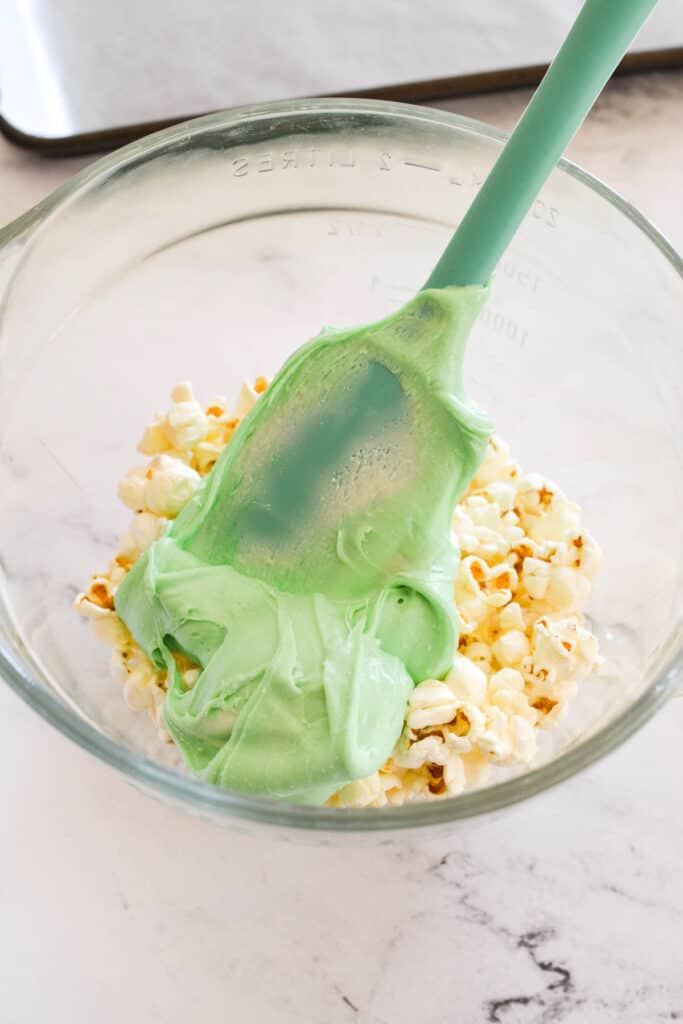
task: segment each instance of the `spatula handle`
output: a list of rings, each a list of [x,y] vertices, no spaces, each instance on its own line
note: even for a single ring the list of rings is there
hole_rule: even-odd
[[[441,288],[453,285],[486,284],[503,253],[561,155],[579,127],[633,38],[656,4],[657,0],[586,0],[577,19],[491,171],[423,288]]]

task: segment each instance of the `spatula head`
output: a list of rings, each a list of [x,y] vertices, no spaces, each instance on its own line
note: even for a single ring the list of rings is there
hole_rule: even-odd
[[[461,392],[461,362],[467,335],[486,294],[482,288],[421,292],[410,304],[382,322],[352,330],[327,330],[293,355],[237,431],[204,484],[168,531],[136,564],[117,591],[115,607],[149,657],[169,672],[171,683],[164,710],[167,725],[193,771],[218,785],[319,803],[349,780],[369,774],[384,763],[399,736],[412,683],[445,673],[453,661],[459,632],[452,591],[457,556],[449,531],[453,508],[481,459],[490,430],[488,419]],[[202,668],[192,690],[185,688],[173,658],[179,651]]]
[[[321,592],[339,598],[361,595],[408,571],[429,575],[437,562],[446,557],[451,569],[450,520],[454,504],[478,465],[491,427],[486,417],[463,397],[461,382],[462,356],[469,329],[486,293],[480,287],[419,293],[407,306],[378,324],[342,331],[329,329],[300,349],[285,365],[223,453],[206,486],[173,526],[171,534],[183,547],[208,563],[231,565],[291,593]]]

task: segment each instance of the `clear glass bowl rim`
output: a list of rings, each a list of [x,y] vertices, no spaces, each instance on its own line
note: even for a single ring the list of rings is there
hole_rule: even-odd
[[[225,790],[168,770],[124,747],[97,730],[32,677],[17,662],[14,656],[0,644],[0,674],[13,690],[44,719],[85,750],[123,774],[130,781],[198,814],[316,832],[347,833],[378,833],[439,826],[498,810],[548,789],[594,763],[637,731],[680,686],[683,675],[683,643],[679,642],[663,658],[655,679],[631,706],[589,738],[568,749],[551,762],[509,780],[450,799],[374,809],[347,809],[301,806]],[[503,144],[508,134],[477,120],[434,109],[393,102],[342,98],[289,101],[252,105],[222,111],[167,128],[117,150],[84,169],[0,231],[0,252],[21,235],[27,237],[44,222],[50,213],[91,186],[116,174],[119,169],[176,140],[186,142],[208,130],[226,128],[241,122],[329,112],[331,116],[373,113],[404,122],[415,120],[453,128]],[[660,231],[631,204],[597,178],[564,158],[559,164],[560,169],[589,188],[624,215],[650,240],[679,276],[683,277],[683,261]]]

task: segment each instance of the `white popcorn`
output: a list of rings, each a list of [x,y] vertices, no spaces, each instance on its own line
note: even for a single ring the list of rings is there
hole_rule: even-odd
[[[492,675],[488,683],[488,694],[490,698],[499,691],[512,691],[523,692],[524,688],[524,677],[522,673],[515,669],[507,667],[499,670]]]
[[[537,712],[529,703],[527,695],[519,690],[498,688],[490,697],[491,706],[495,706],[508,717],[517,716],[534,725],[537,719]]]
[[[476,740],[478,725],[472,728],[464,710],[460,709],[461,720],[463,727],[468,729],[468,734],[459,735],[451,729],[443,729],[444,743],[449,755],[452,753],[463,754],[471,751]],[[477,714],[481,715],[481,723],[483,728],[484,716],[477,710]],[[470,738],[469,732],[473,733],[472,738]]]
[[[79,612],[92,621],[97,621],[106,617],[109,613],[109,609],[101,604],[89,599],[85,593],[80,593],[74,601],[74,606]]]
[[[416,686],[411,695],[409,702],[409,708],[406,718],[406,724],[410,730],[417,731],[435,725],[446,724],[454,718],[460,703],[446,684],[435,680],[427,680]]]
[[[126,646],[130,641],[130,635],[128,629],[119,617],[114,611],[108,611],[105,615],[93,620],[92,624],[95,632],[99,639],[111,647],[120,648]]]
[[[602,551],[594,539],[590,534],[584,533],[578,537],[573,539],[573,543],[578,554],[580,572],[591,581],[594,580],[602,564],[603,558]]]
[[[489,708],[485,730],[479,735],[477,744],[479,751],[495,762],[504,762],[511,756],[513,748],[512,740],[508,733],[508,722],[507,715],[497,707],[493,706]]]
[[[335,794],[335,806],[344,807],[366,807],[371,805],[382,795],[383,789],[379,772],[375,772],[374,774],[365,778],[350,782]]]
[[[201,442],[196,445],[195,456],[198,471],[201,475],[207,473],[215,464],[223,447],[216,443],[206,442]]]
[[[392,761],[397,767],[416,770],[428,763],[444,765],[448,762],[448,750],[441,736],[429,735],[403,748],[397,748],[392,755]]]
[[[530,537],[538,542],[560,538],[578,528],[580,520],[579,507],[557,494],[553,494],[549,510],[535,519],[531,524],[528,531]]]
[[[259,394],[251,384],[244,382],[241,387],[235,407],[235,416],[243,419],[255,404],[259,397]]]
[[[529,642],[524,632],[518,629],[513,629],[502,633],[492,645],[492,650],[495,657],[501,666],[514,666],[520,664],[529,652]]]
[[[462,758],[457,753],[452,752],[449,757],[444,772],[443,778],[448,796],[455,796],[462,792],[465,788],[466,783],[465,766]]]
[[[472,662],[487,676],[491,674],[493,654],[489,645],[477,640],[465,640],[462,646],[461,652],[463,657]]]
[[[157,516],[173,518],[178,514],[194,493],[200,482],[199,474],[189,466],[174,458],[166,455],[154,456],[149,468],[145,492],[146,508]]]
[[[194,400],[194,395],[192,386],[189,381],[185,381],[174,386],[171,390],[171,399],[174,404],[192,401]]]
[[[137,447],[140,453],[150,456],[167,452],[171,447],[171,443],[164,429],[164,425],[165,417],[158,415],[153,423],[147,426],[144,431],[143,436]]]
[[[513,601],[506,605],[500,612],[498,618],[498,624],[501,631],[516,630],[524,631],[525,625],[522,609],[518,603]]]
[[[137,552],[142,554],[164,531],[168,521],[164,518],[158,517],[148,512],[141,512],[135,516],[129,528],[128,535],[131,539]]]
[[[584,671],[591,671],[602,664],[602,660],[599,655],[599,644],[596,636],[583,627],[578,630],[578,650],[580,657],[584,663],[582,667]]]
[[[524,559],[522,571],[522,582],[526,590],[530,596],[536,599],[541,599],[545,596],[549,581],[551,572],[551,565],[546,561],[532,557],[528,557]]]
[[[208,432],[210,422],[199,404],[192,395],[191,387],[185,386],[181,388],[177,388],[172,392],[173,404],[168,414],[163,428],[166,435],[173,446],[179,449],[188,449],[204,440]],[[176,394],[189,394],[188,398],[175,398]]]
[[[462,761],[465,774],[465,789],[474,789],[484,785],[487,781],[491,773],[491,763],[487,757],[479,750],[473,750],[472,752],[462,757]]]
[[[473,489],[482,488],[495,481],[511,478],[519,473],[518,466],[510,461],[508,445],[501,439],[493,435],[488,441],[486,455],[478,469],[472,484]]]
[[[527,764],[533,760],[537,751],[537,743],[536,734],[533,723],[526,718],[518,715],[514,715],[510,718],[508,727],[511,739],[514,756],[520,763]]]
[[[462,701],[468,702],[478,705],[484,701],[487,689],[487,677],[483,670],[471,660],[471,655],[467,657],[456,653],[453,667],[447,676],[445,682],[455,696]]]
[[[469,750],[477,741],[479,736],[486,726],[486,718],[483,708],[483,704],[479,706],[466,700],[459,707],[453,720],[449,725],[449,729],[446,738],[448,745],[460,751]]]
[[[129,707],[133,710],[143,711],[152,709],[153,705],[153,701],[151,691],[149,687],[142,684],[138,679],[131,676],[126,681],[124,685],[124,698]]]
[[[199,474],[182,460],[166,454],[161,454],[153,457],[148,467],[137,467],[129,471],[119,484],[118,493],[121,500],[135,512],[150,512],[157,516],[173,518],[189,500],[200,481]]]
[[[508,481],[493,480],[486,488],[486,492],[492,502],[502,510],[506,512],[514,508],[516,499],[516,489],[515,485]]]
[[[129,508],[135,512],[144,510],[146,506],[146,492],[147,480],[145,467],[135,467],[126,474],[119,483],[118,488],[118,496],[123,503]]]
[[[544,596],[547,602],[554,611],[567,611],[583,605],[590,594],[591,588],[590,580],[576,569],[565,566],[555,566],[549,574]]]

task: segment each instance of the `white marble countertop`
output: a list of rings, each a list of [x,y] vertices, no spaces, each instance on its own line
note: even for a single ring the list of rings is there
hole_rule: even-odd
[[[9,692],[0,686],[0,1015],[1,1024],[173,1023],[211,1019],[269,1024],[413,1024],[652,1024],[683,1019],[683,809],[679,785],[683,700],[672,701],[640,734],[602,763],[561,787],[494,817],[467,823],[446,839],[426,842],[416,838],[388,847],[328,849],[297,846],[220,831],[146,798],[52,730]],[[611,87],[571,148],[571,155],[640,206],[679,245],[683,234],[680,180],[683,74],[664,73],[622,80]],[[13,218],[84,163],[83,159],[49,161],[21,152],[0,139],[0,223]],[[468,99],[450,107],[509,127],[526,95],[521,93]]]

